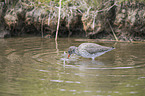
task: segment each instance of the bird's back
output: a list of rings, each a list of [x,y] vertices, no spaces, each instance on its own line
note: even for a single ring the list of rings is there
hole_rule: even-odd
[[[83,44],[79,45],[78,49],[81,55],[84,57],[88,58],[92,58],[93,57],[94,58],[103,54],[107,52],[112,50],[114,48],[110,47],[103,46],[93,43],[81,43]]]

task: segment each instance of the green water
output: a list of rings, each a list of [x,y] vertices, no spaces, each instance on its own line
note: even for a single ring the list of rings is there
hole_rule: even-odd
[[[52,39],[42,39],[38,37],[32,37],[30,38],[16,38],[0,39],[0,96],[144,96],[145,92],[145,43],[135,43],[137,44],[129,43],[125,43],[95,42],[105,46],[115,46],[116,49],[109,52],[101,56],[96,58],[95,61],[74,55],[71,56],[69,60],[65,58],[67,54],[63,53],[67,51],[68,47],[73,45],[77,46],[84,42],[75,41],[75,39],[66,39],[68,38],[59,39],[57,43]]]

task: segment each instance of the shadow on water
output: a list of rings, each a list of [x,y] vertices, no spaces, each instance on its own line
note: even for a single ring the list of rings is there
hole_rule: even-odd
[[[95,61],[74,55],[67,59],[67,51],[69,47],[73,45],[78,46],[81,42],[77,42],[73,39],[61,38],[56,44],[54,39],[42,39],[37,37],[29,38],[18,38],[0,39],[0,72],[0,96],[48,96],[66,96],[70,95],[70,96],[74,95],[79,96],[101,96],[99,95],[108,96],[106,95],[112,96],[116,96],[120,95],[125,96],[143,96],[145,88],[145,59],[144,61],[145,56],[144,51],[145,53],[145,44],[141,43],[136,44],[130,43],[118,43],[114,45],[116,49],[109,52],[101,56],[96,58]],[[106,46],[111,46],[115,43],[103,42],[97,42],[100,44]]]

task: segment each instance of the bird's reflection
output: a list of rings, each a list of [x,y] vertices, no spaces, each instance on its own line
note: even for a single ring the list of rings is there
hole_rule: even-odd
[[[62,53],[62,57],[64,57],[60,59],[63,61],[63,66],[66,68],[70,67],[82,69],[80,70],[85,69],[86,69],[93,68],[91,69],[98,67],[96,68],[104,66],[104,63],[96,60],[93,60],[84,58],[80,58],[80,56],[75,55],[75,54],[71,56],[72,57],[68,59],[67,57],[67,53],[65,51],[63,55]]]

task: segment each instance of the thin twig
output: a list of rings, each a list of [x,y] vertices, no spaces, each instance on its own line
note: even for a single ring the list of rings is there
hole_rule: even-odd
[[[118,6],[116,3],[114,4],[108,8],[100,10],[97,10],[96,13],[104,11],[107,11],[105,10],[109,11],[112,7],[117,6]]]
[[[111,30],[112,30],[112,32],[116,40],[117,42],[118,40],[118,39],[114,31],[113,32],[113,28],[112,28],[110,23],[108,19],[107,20],[109,25]]]
[[[43,22],[44,20],[42,18],[41,25],[41,31],[42,39],[44,37],[43,30]]]
[[[59,26],[60,22],[60,18],[61,8],[61,0],[59,0],[59,5],[60,3],[59,8],[59,13],[58,18],[57,29],[56,34],[55,41],[57,41],[58,35]]]

